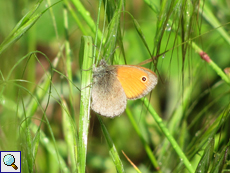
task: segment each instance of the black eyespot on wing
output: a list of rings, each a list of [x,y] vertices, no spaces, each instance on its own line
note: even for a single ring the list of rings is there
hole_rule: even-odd
[[[147,79],[144,75],[141,80],[144,82],[148,81],[147,80]]]

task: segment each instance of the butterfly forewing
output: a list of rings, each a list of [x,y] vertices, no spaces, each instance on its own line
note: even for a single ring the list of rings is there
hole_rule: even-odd
[[[126,95],[127,99],[137,99],[142,97],[146,95],[154,88],[157,83],[157,77],[155,73],[150,70],[139,66],[119,65],[120,66],[116,66],[117,72],[117,77],[121,84],[123,88]]]

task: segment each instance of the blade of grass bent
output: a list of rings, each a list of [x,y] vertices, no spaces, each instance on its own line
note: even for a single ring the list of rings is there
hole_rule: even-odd
[[[43,1],[44,0],[39,0],[39,2],[37,2],[31,10],[25,14],[22,18],[16,25],[7,38],[9,38],[13,35],[16,30],[17,30],[27,22],[28,22],[28,21],[39,7]]]
[[[28,21],[24,23],[24,22],[21,21],[26,17],[21,18],[23,19],[22,20],[18,22],[21,23],[16,25],[16,30],[15,28],[8,37],[1,43],[0,48],[0,54],[7,48],[12,44],[21,38],[23,35],[24,34],[34,25],[37,21],[50,7],[47,8],[40,13],[29,19],[28,20]],[[60,2],[61,1],[54,3],[52,6]]]
[[[80,57],[81,60],[83,61],[82,66],[82,80],[81,89],[82,87],[81,94],[80,110],[79,121],[79,130],[78,151],[78,168],[77,168],[79,173],[85,173],[86,161],[87,148],[88,136],[90,112],[90,100],[91,88],[89,87],[91,83],[92,70],[87,70],[92,68],[93,45],[93,41],[92,37],[88,36],[83,36],[81,40]]]
[[[40,0],[27,14],[22,17],[20,21],[19,21],[11,32],[4,40],[1,44],[0,47],[0,55],[1,53],[1,52],[5,50],[5,49],[9,47],[10,44],[18,40],[20,38],[15,37],[17,32],[21,27],[22,29],[27,22],[28,24],[28,22],[32,16],[38,8],[42,2],[44,0]],[[34,24],[32,21],[32,25]]]

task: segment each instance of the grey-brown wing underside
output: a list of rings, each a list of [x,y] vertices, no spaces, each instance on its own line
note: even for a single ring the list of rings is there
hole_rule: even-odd
[[[92,100],[92,104],[91,106],[94,111],[104,116],[111,117],[117,116],[121,114],[125,110],[127,102],[127,99],[124,91],[119,80],[115,77],[117,76],[110,74],[106,74],[108,75],[104,75],[100,76],[100,75],[94,77],[94,81],[92,89],[92,96],[91,94]]]

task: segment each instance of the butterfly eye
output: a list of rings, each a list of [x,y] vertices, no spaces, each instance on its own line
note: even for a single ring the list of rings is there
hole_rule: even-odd
[[[148,80],[147,79],[144,75],[141,80],[144,82]]]

